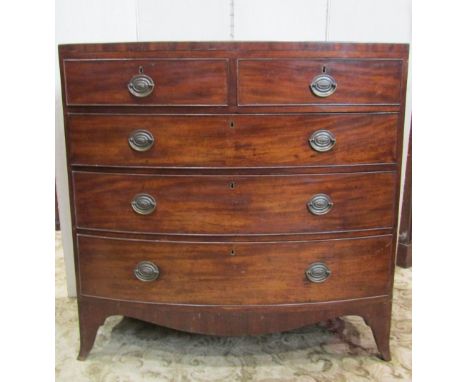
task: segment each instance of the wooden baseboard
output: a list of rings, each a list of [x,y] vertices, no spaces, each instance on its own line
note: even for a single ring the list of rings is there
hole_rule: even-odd
[[[403,268],[408,268],[412,267],[412,244],[410,243],[408,244],[404,243],[400,243],[398,244],[397,257],[397,265]]]
[[[407,154],[406,172],[403,197],[399,235],[399,240],[397,252],[397,265],[404,268],[408,268],[412,266],[412,134],[410,130],[408,156]]]

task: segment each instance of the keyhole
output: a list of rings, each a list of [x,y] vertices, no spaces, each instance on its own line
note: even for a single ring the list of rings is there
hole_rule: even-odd
[[[322,68],[322,72],[325,73],[326,71],[326,66],[323,66]]]
[[[233,248],[230,252],[231,257],[232,256],[235,256],[235,252]]]
[[[236,186],[235,182],[233,181],[232,180],[229,184],[229,188],[232,189],[234,189]]]
[[[142,74],[143,72],[143,67],[141,66],[139,66],[139,73]]]
[[[234,121],[230,121],[229,126],[231,127],[229,128],[234,128],[235,126],[235,125]]]

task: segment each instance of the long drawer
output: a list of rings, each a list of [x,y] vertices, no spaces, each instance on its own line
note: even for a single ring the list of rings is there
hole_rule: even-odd
[[[119,60],[64,60],[65,101],[67,105],[120,105],[192,106],[226,105],[228,90],[228,61],[224,59],[150,59],[144,60],[131,59]]]
[[[258,115],[241,116],[235,115],[214,116],[98,115],[72,115],[68,117],[71,163],[85,165],[157,167],[236,167],[241,168],[345,165],[387,163],[396,163],[396,142],[398,114],[321,114],[288,116]]]
[[[395,172],[358,173],[317,175],[240,176],[196,176],[121,174],[73,172],[76,224],[80,228],[135,232],[191,234],[261,234],[306,233],[392,227],[394,222],[394,197],[396,178]]]
[[[338,59],[332,60],[324,59],[320,60],[302,59],[261,59],[251,60],[239,60],[238,89],[238,105],[252,106],[259,105],[301,105],[324,104],[348,105],[385,104],[399,104],[400,100],[401,84],[402,60],[348,60]]]
[[[267,304],[319,302],[389,294],[392,242],[391,236],[327,241],[262,243],[205,243],[161,242],[103,238],[78,235],[81,293],[86,295],[125,300],[166,303],[211,304]]]

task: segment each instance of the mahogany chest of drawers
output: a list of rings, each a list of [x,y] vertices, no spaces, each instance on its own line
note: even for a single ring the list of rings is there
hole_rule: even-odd
[[[382,359],[390,359],[389,342],[407,67],[408,45],[393,44],[277,43],[183,43],[151,43],[64,45],[59,47],[73,229],[81,343],[79,359],[85,359],[92,347],[98,328],[109,315],[124,315],[180,330],[215,335],[252,335],[288,330],[342,315],[361,315],[371,327]]]

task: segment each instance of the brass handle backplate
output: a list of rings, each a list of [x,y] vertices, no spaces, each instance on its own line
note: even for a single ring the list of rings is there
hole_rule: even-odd
[[[328,279],[331,273],[330,269],[329,269],[325,263],[319,262],[317,262],[310,265],[305,272],[307,279],[311,282],[315,283],[319,283],[323,282]]]
[[[309,212],[310,212],[315,215],[322,215],[326,214],[331,210],[333,206],[333,202],[329,196],[325,194],[316,194],[308,201],[307,205]]]
[[[136,130],[132,132],[128,139],[129,144],[132,149],[139,152],[143,152],[149,150],[153,145],[155,141],[153,135],[148,130]]]
[[[133,210],[137,213],[141,215],[147,215],[152,213],[156,208],[156,202],[155,198],[148,194],[136,194],[131,203],[131,206]]]
[[[337,87],[337,82],[332,76],[328,74],[322,73],[314,78],[310,85],[311,89],[315,96],[322,97],[327,97],[331,95],[336,91]]]
[[[149,96],[153,92],[154,88],[154,82],[150,76],[143,74],[139,74],[134,76],[133,76],[128,84],[128,89],[131,94],[136,97],[140,98]]]
[[[146,282],[153,281],[157,279],[158,279],[160,272],[158,266],[153,263],[149,261],[141,261],[141,262],[137,264],[136,268],[134,269],[134,273],[135,277],[141,281]]]
[[[317,130],[311,135],[309,139],[309,143],[312,148],[313,149],[318,152],[325,152],[329,151],[334,147],[336,143],[336,139],[334,135],[330,131],[326,130]]]

